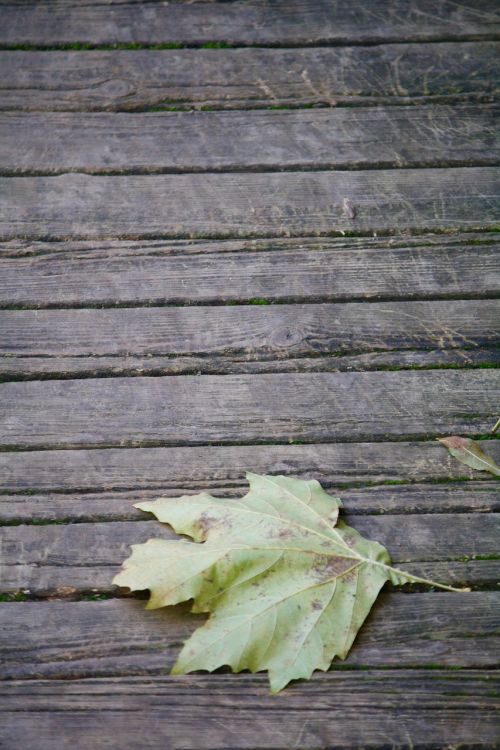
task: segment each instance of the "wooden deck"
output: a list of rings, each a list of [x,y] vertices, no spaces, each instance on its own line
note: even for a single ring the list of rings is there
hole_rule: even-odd
[[[0,390],[1,654],[0,747],[6,750],[283,750],[498,747],[498,515],[500,499],[494,478],[459,465],[435,440],[438,435],[489,435],[498,415],[499,172],[498,103],[500,17],[495,0],[286,0],[235,2],[123,2],[116,0],[10,1],[0,5]],[[345,663],[271,698],[265,674],[168,676],[176,653],[197,622],[186,606],[145,613],[144,602],[118,592],[110,583],[131,544],[168,533],[131,505],[141,499],[210,489],[227,497],[244,493],[246,470],[317,479],[344,500],[346,516],[360,532],[387,545],[400,568],[473,589],[472,593],[384,590]],[[500,443],[490,439],[486,450],[500,460]]]

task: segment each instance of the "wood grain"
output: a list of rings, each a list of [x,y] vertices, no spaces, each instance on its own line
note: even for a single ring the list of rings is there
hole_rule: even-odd
[[[5,448],[116,446],[124,447],[184,444],[305,440],[311,442],[436,436],[444,434],[474,434],[491,430],[498,403],[498,377],[491,370],[447,371],[276,374],[253,376],[229,376],[116,378],[14,382],[0,384],[0,398],[3,405],[0,426],[0,444]]]
[[[0,453],[0,493],[55,492],[96,492],[149,490],[174,495],[210,490],[215,493],[244,492],[247,485],[244,476],[246,471],[264,474],[286,474],[305,479],[315,478],[330,487],[389,482],[447,482],[461,479],[492,480],[483,472],[475,471],[452,459],[447,450],[436,441],[416,442],[387,443],[359,442],[301,445],[204,446],[190,447],[142,448],[129,449],[51,450]],[[495,460],[500,461],[500,441],[488,441],[484,448]],[[393,486],[386,491],[396,491]]]
[[[49,238],[164,237],[294,236],[351,231],[399,231],[431,229],[477,229],[495,225],[500,207],[499,167],[478,168],[375,170],[344,172],[232,173],[199,175],[105,176],[70,174],[48,177],[0,177],[1,214],[0,219],[0,239],[23,237],[45,239]],[[346,200],[350,201],[351,210],[346,212]]]
[[[168,607],[153,611],[144,611],[145,602],[132,599],[117,599],[99,602],[38,602],[4,603],[0,605],[2,664],[2,674],[5,679],[36,678],[66,679],[134,675],[159,675],[168,673],[175,660],[181,644],[203,620],[189,613],[186,606]],[[346,661],[349,666],[392,666],[396,668],[432,665],[492,668],[498,665],[498,592],[436,593],[401,594],[388,592],[379,596]],[[232,679],[234,694],[241,680],[241,676]],[[314,680],[305,687],[316,684]]]
[[[166,6],[156,2],[68,2],[64,0],[50,0],[44,3],[28,2],[4,8],[0,43],[47,45],[75,43],[105,44],[126,43],[152,44],[177,42],[199,44],[216,41],[234,44],[306,44],[322,42],[349,43],[400,40],[421,41],[447,39],[470,39],[493,38],[499,31],[498,6],[491,0],[484,0],[450,5],[445,1],[416,0],[409,9],[403,0],[388,5],[381,0],[372,0],[369,7],[361,3],[353,4],[344,0],[333,5],[323,0],[279,0],[270,4],[263,4],[255,0],[243,3],[170,3]]]
[[[285,693],[270,700],[264,675],[198,675],[170,678],[166,677],[93,679],[78,681],[35,681],[3,683],[1,687],[2,716],[0,739],[8,747],[29,747],[34,745],[41,750],[52,750],[55,736],[60,750],[93,750],[102,740],[104,726],[123,749],[168,747],[174,750],[198,746],[202,735],[204,749],[228,747],[251,750],[270,747],[286,750],[299,741],[303,750],[327,746],[331,748],[387,747],[387,737],[396,746],[431,746],[435,744],[494,748],[497,735],[495,688],[499,685],[496,673],[489,670],[465,670],[455,674],[442,670],[371,670],[364,672],[343,672],[317,673],[310,683],[297,683]],[[144,725],[155,728],[145,733]]]
[[[30,111],[103,111],[108,110],[129,111],[160,107],[206,107],[234,109],[276,106],[293,107],[314,104],[333,106],[337,104],[379,104],[459,101],[467,99],[489,101],[496,95],[499,64],[497,42],[462,42],[425,44],[386,44],[378,46],[326,47],[295,49],[208,49],[77,51],[0,51],[2,82],[0,93],[0,109]]]
[[[464,235],[426,235],[414,238],[348,238],[194,241],[148,241],[64,242],[58,243],[15,241],[0,244],[0,303],[5,306],[40,307],[66,306],[210,303],[255,300],[303,302],[361,300],[484,297],[497,295],[500,290],[499,261],[500,242],[495,233]]]
[[[43,357],[62,359],[69,357],[138,357],[209,356],[214,359],[225,355],[255,360],[270,358],[312,356],[320,354],[341,354],[396,349],[443,349],[494,345],[498,340],[497,324],[500,312],[500,303],[496,300],[461,301],[282,305],[194,307],[3,311],[2,316],[2,338],[0,342],[0,358]]]
[[[55,174],[71,171],[104,174],[117,171],[154,173],[159,172],[349,168],[459,165],[496,165],[500,159],[500,145],[496,125],[498,110],[497,106],[430,105],[406,107],[351,108],[229,112],[126,113],[0,113],[0,174]]]
[[[321,478],[323,486],[341,497],[344,509],[351,515],[369,514],[458,513],[471,512],[484,513],[500,511],[500,487],[493,481],[448,482],[442,485],[423,484],[383,485],[363,487],[346,487],[333,484]],[[159,496],[177,496],[193,490],[194,480],[187,479],[185,487],[162,489],[102,490],[98,492],[43,492],[31,490],[29,494],[15,494],[4,491],[0,496],[0,523],[26,523],[42,521],[90,522],[134,520],[143,518],[142,512],[133,507],[133,503],[155,499]],[[216,496],[240,496],[245,492],[242,479],[219,481],[219,486],[212,490]],[[75,474],[74,482],[78,482],[81,478]]]

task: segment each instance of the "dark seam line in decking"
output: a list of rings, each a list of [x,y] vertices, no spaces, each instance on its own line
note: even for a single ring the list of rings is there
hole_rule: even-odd
[[[410,45],[471,43],[500,41],[500,33],[494,32],[490,33],[435,35],[427,35],[419,39],[402,37],[401,35],[383,37],[367,37],[359,41],[350,37],[340,38],[334,40],[320,37],[310,41],[304,40],[297,42],[289,41],[282,43],[278,41],[272,42],[252,42],[217,40],[198,42],[160,42],[156,43],[138,42],[95,43],[85,42],[19,43],[0,43],[0,51],[40,51],[44,52],[61,51],[89,52],[94,51],[172,51],[181,50],[210,51],[249,49],[297,49],[351,47],[377,47],[391,44]]]
[[[35,486],[28,489],[0,489],[0,498],[7,497],[25,498],[29,502],[30,498],[37,495],[56,495],[60,497],[78,495],[107,495],[115,493],[144,492],[162,492],[183,485],[182,481],[177,482],[173,485],[166,482],[158,481],[156,486],[151,485],[118,485],[82,487],[76,485],[70,488],[48,487],[39,488]],[[326,488],[339,488],[343,490],[369,489],[379,487],[387,487],[388,493],[391,487],[402,486],[409,488],[425,484],[433,487],[459,483],[464,486],[471,481],[475,486],[473,491],[489,493],[493,491],[490,485],[493,480],[491,476],[472,477],[468,476],[455,476],[419,479],[366,481],[351,481],[346,480],[330,481],[325,481],[321,484]],[[246,490],[247,486],[243,479],[239,483],[233,482],[233,486],[212,487],[212,491],[224,493],[224,497],[240,497],[242,492]],[[349,510],[350,515],[376,515],[375,511],[367,511],[354,509]],[[18,520],[13,518],[14,525],[30,523],[26,520]],[[36,519],[35,524],[45,525],[45,519]],[[425,513],[438,513],[443,511],[426,509]],[[406,511],[391,511],[391,514],[399,515]],[[47,520],[47,523],[56,523],[59,519]],[[484,483],[485,487],[478,488],[476,483]],[[5,521],[0,525],[10,525],[10,521]],[[469,512],[483,512],[473,508]],[[106,521],[110,516],[106,516],[101,520]],[[128,518],[116,519],[121,520],[131,520]],[[197,482],[200,487],[204,482]],[[184,484],[189,481],[185,479]],[[493,511],[484,511],[488,513]]]
[[[485,225],[480,223],[470,226],[459,225],[455,227],[442,229],[428,226],[418,227],[407,226],[396,229],[375,229],[362,231],[344,230],[331,230],[319,231],[315,233],[291,232],[276,234],[270,234],[268,230],[261,233],[222,234],[218,232],[194,234],[186,231],[177,233],[166,234],[160,232],[133,234],[125,232],[116,232],[112,234],[99,235],[85,234],[22,234],[6,234],[1,237],[1,242],[22,241],[47,242],[90,241],[99,242],[117,240],[129,241],[154,240],[174,241],[179,240],[204,240],[208,241],[239,240],[306,239],[319,239],[325,238],[400,237],[404,242],[404,236],[410,234],[414,235],[430,233],[448,235],[455,232],[467,233],[488,232],[499,232],[498,224],[492,222]]]
[[[111,302],[106,300],[93,302],[46,302],[29,305],[21,303],[0,303],[0,310],[8,311],[93,309],[164,308],[195,307],[226,307],[249,306],[254,307],[249,299],[234,299],[229,297],[224,299],[196,301],[174,300],[166,302],[160,299],[153,299],[145,301],[137,301]],[[460,293],[455,292],[436,294],[411,293],[404,295],[373,295],[368,298],[357,295],[347,296],[293,296],[270,301],[266,306],[298,304],[302,305],[328,304],[365,303],[419,301],[444,301],[495,300],[500,298],[500,290],[481,293],[464,292]]]
[[[125,514],[109,516],[92,513],[87,516],[63,515],[56,518],[47,519],[41,518],[26,518],[22,517],[0,520],[0,528],[26,526],[32,527],[49,526],[64,526],[78,524],[111,523],[130,523],[143,522],[149,519]],[[416,509],[411,510],[401,509],[381,510],[349,508],[349,516],[384,516],[420,516],[425,513],[425,515],[444,515],[443,509],[435,508]],[[446,513],[451,516],[462,515],[479,515],[484,516],[499,512],[496,508],[483,511],[471,506],[465,506]],[[465,561],[462,556],[455,558],[447,558],[442,561],[466,562],[482,561],[480,557],[474,555]],[[225,499],[233,498],[237,499],[241,497],[242,487],[239,493],[224,494]],[[500,560],[500,556],[496,557],[488,556],[488,560]],[[413,562],[436,562],[427,560],[410,561]],[[160,497],[162,489],[157,489]],[[327,483],[323,483],[324,488],[328,487]],[[49,494],[46,490],[43,494]]]
[[[496,104],[499,99],[497,92],[465,92],[461,94],[447,94],[399,96],[388,95],[372,96],[364,96],[357,100],[339,99],[333,106],[329,100],[305,102],[295,104],[289,103],[282,105],[254,104],[239,100],[236,106],[217,104],[209,105],[197,104],[189,100],[167,100],[166,104],[144,105],[122,107],[118,105],[110,107],[103,106],[99,107],[88,104],[81,109],[69,108],[60,105],[55,110],[45,107],[24,108],[20,107],[2,107],[0,100],[0,112],[27,113],[48,112],[52,113],[77,112],[84,114],[98,112],[109,114],[115,113],[138,114],[154,112],[210,112],[259,111],[317,109],[362,108],[384,106],[402,107],[411,105],[416,106],[442,104]],[[19,85],[15,90],[24,90]],[[31,91],[32,87],[25,88]],[[2,90],[0,86],[0,97]]]
[[[139,667],[133,668],[124,674],[120,672],[119,667],[115,673],[107,671],[100,672],[96,669],[85,671],[86,670],[79,671],[77,676],[73,676],[64,672],[64,668],[69,663],[58,659],[56,663],[62,665],[62,671],[58,676],[57,674],[45,675],[41,678],[36,675],[25,675],[13,678],[0,676],[0,681],[4,684],[8,684],[14,681],[31,682],[38,682],[42,680],[45,682],[54,682],[64,680],[68,685],[86,680],[92,681],[97,679],[112,680],[134,677],[142,677],[146,679],[152,675],[147,669]],[[351,664],[338,664],[334,662],[328,671],[331,672],[365,672],[369,669],[370,672],[382,671],[382,672],[394,670],[401,671],[418,671],[425,670],[426,672],[447,671],[451,673],[459,671],[462,672],[470,672],[474,671],[491,672],[495,671],[496,667],[490,664],[486,665],[475,665],[466,667],[459,664],[438,664],[390,665],[386,666],[382,665],[370,666]],[[170,668],[166,666],[163,671],[159,670],[155,670],[153,677],[170,677]],[[233,673],[226,669],[223,671],[219,671],[220,667],[216,672],[212,672],[213,675],[222,677],[235,676]],[[431,745],[418,743],[418,750],[436,750],[436,744]],[[460,746],[456,745],[451,745],[451,747],[463,747],[468,748],[473,747],[474,750],[483,746],[460,743]],[[325,745],[320,745],[314,746],[308,745],[307,750],[325,750]],[[368,745],[376,750],[384,750],[388,747],[393,747],[386,745]],[[182,640],[177,643],[172,643],[171,649],[181,648],[185,644]],[[308,706],[303,709],[294,706],[293,712],[304,710],[310,712],[312,707]],[[249,706],[245,706],[245,711],[249,710],[262,712],[261,706],[255,709]],[[486,637],[482,633],[476,634],[467,637],[476,639]],[[88,601],[84,596],[82,600],[77,598],[66,600],[70,603],[77,601]],[[199,750],[199,747],[189,747],[185,744],[182,750]],[[265,748],[259,747],[258,750],[276,750],[276,746],[270,746]],[[111,599],[134,599],[137,597],[108,597]],[[32,710],[38,714],[40,708],[24,709],[24,711],[28,711]],[[27,601],[31,603],[45,600],[36,598]],[[31,664],[33,660],[29,658],[21,663]],[[59,599],[52,597],[50,601],[65,601],[63,598]],[[117,652],[116,656],[126,656],[127,653]],[[403,594],[412,593],[421,593],[416,588],[414,592],[402,592]],[[224,750],[243,750],[240,748],[224,748]],[[263,673],[260,673],[263,684],[265,685]],[[331,714],[331,708],[322,710],[327,711]],[[385,707],[380,709],[381,713],[386,710]],[[21,602],[7,602],[7,604],[14,603],[18,604]],[[487,748],[493,748],[493,745],[486,745]],[[40,662],[44,664],[47,663],[54,664],[54,662]],[[8,711],[9,713],[14,710],[9,707]],[[54,708],[50,708],[46,711],[54,711]],[[197,673],[192,673],[191,676],[195,677]],[[0,707],[0,714],[4,710]],[[62,712],[67,709],[58,709]],[[75,709],[71,708],[70,710],[72,713]],[[213,708],[213,702],[209,705]],[[440,707],[437,711],[443,711]],[[448,711],[451,706],[447,706]],[[142,713],[145,710],[141,708]],[[402,747],[401,744],[396,747]],[[439,748],[444,747],[441,744]]]
[[[172,378],[183,376],[201,376],[206,375],[221,376],[238,374],[238,365],[241,365],[240,374],[249,374],[244,368],[248,365],[262,365],[254,375],[275,374],[282,372],[295,372],[289,370],[276,370],[271,366],[288,360],[284,359],[267,361],[256,360],[240,363],[229,363],[230,370],[226,368],[203,370],[200,364],[195,364],[192,369],[185,369],[180,372],[165,372],[162,364],[150,367],[144,366],[135,369],[133,364],[122,367],[119,371],[108,369],[101,369],[94,365],[89,365],[89,371],[72,371],[65,372],[59,371],[35,373],[31,374],[23,372],[10,372],[3,374],[0,360],[0,383],[24,382],[62,380],[82,380],[91,379],[157,377]],[[497,361],[464,364],[452,363],[425,364],[421,365],[412,363],[396,365],[382,364],[371,367],[357,367],[346,368],[347,371],[358,372],[424,371],[445,370],[465,370],[498,369],[500,365]],[[323,369],[319,372],[340,372],[334,363],[339,360],[334,359],[331,369]],[[297,359],[310,359],[306,356]],[[265,369],[267,363],[270,369]],[[303,372],[298,368],[296,372]]]
[[[386,239],[394,238],[403,243],[407,240],[412,240],[421,236],[444,237],[451,239],[456,235],[478,234],[491,236],[491,240],[481,241],[481,244],[490,244],[500,241],[500,224],[479,225],[479,227],[408,227],[393,229],[339,230],[332,229],[316,233],[309,232],[297,234],[274,234],[270,232],[256,235],[224,234],[194,235],[190,234],[174,235],[163,233],[132,235],[116,232],[112,234],[100,236],[82,236],[73,234],[65,235],[33,236],[25,234],[0,237],[0,249],[11,241],[34,241],[57,245],[69,242],[87,241],[92,242],[125,241],[175,241],[179,240],[194,243],[206,242],[213,243],[218,241],[229,242],[242,242],[246,240],[256,240],[268,242],[279,241],[283,243],[291,239],[306,239],[319,242],[325,238],[344,239],[375,239],[382,242]],[[424,243],[420,244],[412,244],[412,247],[421,247],[436,248],[436,243]],[[34,257],[38,254],[48,254],[47,250],[39,253],[24,253],[21,257]],[[276,248],[268,246],[255,249],[265,251]],[[469,244],[466,238],[458,240],[459,244]],[[249,252],[246,248],[230,252]],[[0,257],[20,257],[18,253],[14,256],[7,256],[2,253]],[[176,255],[183,255],[180,250]],[[277,250],[283,249],[277,246]],[[323,247],[316,250],[321,251]]]
[[[339,350],[300,352],[292,352],[278,358],[272,353],[266,354],[265,352],[255,357],[231,360],[231,364],[269,363],[284,362],[289,360],[312,359],[327,359],[338,360],[343,358],[376,354],[391,354],[396,353],[403,354],[413,352],[433,352],[437,350],[441,352],[471,351],[476,352],[482,351],[495,352],[500,349],[500,343],[494,342],[481,344],[463,345],[458,345],[446,347],[433,346],[411,347],[386,347],[367,349],[352,349],[346,348]],[[125,359],[159,357],[171,360],[196,358],[212,361],[222,358],[243,357],[249,353],[246,347],[237,348],[229,347],[221,352],[192,351],[186,352],[166,352],[151,350],[135,352],[127,350],[116,353],[97,353],[89,352],[82,354],[54,354],[6,353],[0,354],[0,363],[22,361],[26,359],[48,360],[73,359],[93,359],[108,358]],[[460,369],[468,369],[468,364],[459,365]]]
[[[359,239],[376,240],[376,244],[372,242],[367,248],[382,251],[397,248],[412,248],[442,251],[447,245],[442,246],[425,238],[445,238],[460,246],[469,247],[473,245],[487,246],[500,244],[500,226],[481,230],[479,238],[468,239],[466,234],[474,234],[473,230],[448,229],[418,230],[413,234],[399,229],[397,235],[378,230],[365,233],[345,232],[334,239]],[[286,246],[288,237],[274,237],[260,238],[264,244],[249,246],[231,247],[230,251],[219,248],[218,242],[236,242],[244,245],[245,239],[230,237],[219,240],[188,239],[184,247],[168,248],[168,253],[161,249],[148,248],[147,244],[138,246],[137,250],[147,249],[147,256],[137,253],[127,254],[126,258],[137,257],[193,257],[197,256],[210,257],[224,257],[227,253],[238,254],[277,252],[288,253],[290,248]],[[46,241],[43,248],[36,247],[29,249],[25,247],[11,248],[7,240],[0,239],[0,260],[9,259],[29,259],[45,256],[54,256],[61,251],[59,246],[72,242],[71,238],[53,238]],[[332,252],[345,252],[346,247],[329,247],[321,244],[322,238],[309,234],[299,238],[319,244],[304,248],[291,246],[291,249],[305,249],[309,253]],[[79,253],[91,253],[103,248],[90,247],[76,248]],[[197,251],[196,246],[205,242],[205,249]],[[212,250],[206,250],[207,243],[214,246]],[[399,241],[396,246],[393,241],[394,236]],[[119,240],[109,238],[104,242]],[[156,242],[163,242],[162,238],[157,238]],[[249,304],[243,300],[240,304]],[[417,241],[421,236],[423,241]],[[277,246],[276,241],[282,243]]]
[[[178,481],[173,485],[165,481],[157,480],[156,486],[138,484],[132,485],[80,486],[76,485],[70,488],[52,487],[31,487],[27,489],[0,489],[0,497],[8,496],[25,497],[29,500],[31,496],[53,494],[61,496],[102,494],[121,492],[146,491],[154,492],[176,488],[184,482]],[[380,480],[352,481],[346,480],[325,481],[323,486],[330,488],[340,487],[345,490],[352,489],[369,489],[375,487],[385,486],[388,488],[398,486],[410,487],[425,484],[432,487],[460,483],[466,483],[471,482],[475,484],[484,482],[486,488],[474,487],[475,491],[488,492],[492,491],[489,486],[494,479],[486,475],[476,477],[456,475],[452,477],[410,478],[403,480]],[[235,495],[240,496],[241,492],[247,489],[247,484],[242,476],[239,481],[235,478],[230,485],[230,480],[218,487],[211,486],[213,491],[222,491],[226,497]],[[488,437],[483,435],[481,443]],[[205,484],[202,482],[197,482],[200,486]],[[214,485],[213,479],[210,485]],[[192,480],[183,480],[187,482]]]
[[[298,163],[282,166],[278,163],[274,164],[197,167],[158,167],[108,168],[77,167],[71,168],[54,168],[41,170],[31,169],[0,169],[0,177],[43,177],[60,176],[70,174],[83,174],[97,176],[175,175],[201,174],[205,175],[216,174],[238,174],[253,173],[265,174],[278,172],[281,174],[289,172],[296,173],[340,171],[349,172],[383,170],[437,169],[491,167],[500,167],[500,159],[486,157],[482,159],[457,159],[407,162],[403,164],[392,161],[366,162],[355,164],[348,162],[342,163],[326,162],[307,164]]]
[[[280,440],[268,439],[251,439],[243,441],[239,441],[220,439],[216,441],[160,440],[147,439],[138,441],[114,443],[104,441],[96,444],[92,443],[50,443],[42,444],[20,443],[15,445],[7,444],[0,444],[0,452],[7,453],[30,452],[56,450],[84,450],[146,448],[171,447],[200,447],[270,445],[310,445],[348,443],[394,443],[403,442],[430,441],[441,437],[443,432],[426,432],[406,433],[399,435],[385,433],[375,436],[370,433],[360,433],[355,436],[341,435],[335,438],[313,437],[287,440],[284,438]],[[500,439],[498,435],[484,435],[484,433],[474,433],[467,436],[472,439],[491,440]],[[204,377],[194,375],[185,377]],[[496,418],[492,414],[492,422]],[[212,377],[227,377],[216,375]]]

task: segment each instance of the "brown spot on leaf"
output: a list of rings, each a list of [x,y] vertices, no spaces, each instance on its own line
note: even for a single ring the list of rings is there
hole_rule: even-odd
[[[319,558],[314,567],[315,578],[320,581],[325,581],[333,579],[347,571],[353,564],[353,560],[340,557],[331,556]]]
[[[200,516],[197,522],[197,526],[201,532],[203,539],[206,539],[209,531],[211,529],[215,526],[220,524],[220,518],[215,518],[208,513],[204,511]]]
[[[313,600],[311,604],[313,610],[320,610],[324,607],[323,606],[320,601],[316,599],[317,600]]]

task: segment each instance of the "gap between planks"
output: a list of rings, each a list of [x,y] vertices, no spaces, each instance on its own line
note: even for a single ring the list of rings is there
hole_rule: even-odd
[[[500,364],[500,352],[496,349],[482,348],[477,350],[463,349],[416,351],[399,350],[351,355],[302,357],[264,358],[257,361],[244,358],[219,356],[211,357],[152,356],[142,357],[133,355],[105,357],[9,357],[0,359],[0,382],[111,377],[155,377],[185,375],[212,375],[334,372],[456,369],[460,370],[495,368]]]

